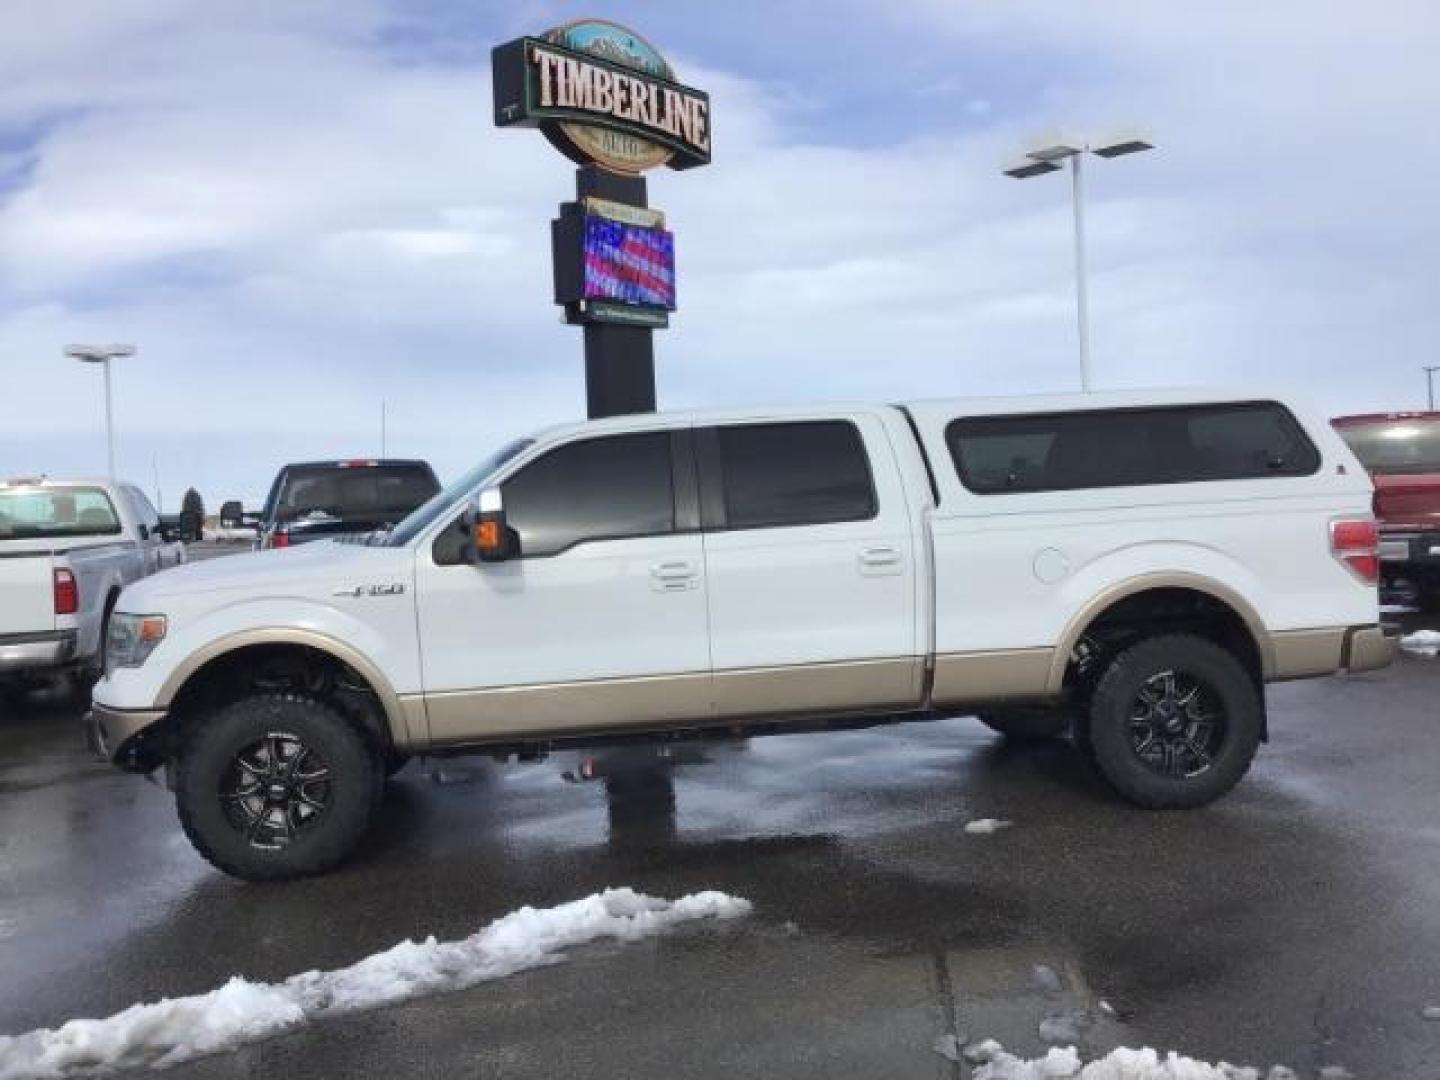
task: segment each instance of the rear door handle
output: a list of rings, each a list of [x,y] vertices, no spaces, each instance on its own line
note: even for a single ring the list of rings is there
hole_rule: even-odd
[[[899,548],[891,546],[877,546],[864,549],[858,556],[859,571],[862,575],[873,576],[883,576],[899,574],[902,569],[902,554]]]
[[[652,564],[649,569],[652,587],[658,591],[680,591],[695,588],[698,583],[699,572],[697,563],[692,560],[670,560]]]

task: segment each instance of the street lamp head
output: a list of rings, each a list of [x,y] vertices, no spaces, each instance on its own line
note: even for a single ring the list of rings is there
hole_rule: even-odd
[[[108,345],[71,345],[64,348],[64,355],[83,362],[100,363],[110,359],[133,356],[137,348],[130,344],[110,344]]]
[[[1129,130],[1112,134],[1091,144],[1090,150],[1098,156],[1105,158],[1111,158],[1154,149],[1154,142],[1148,132]]]
[[[1037,160],[1027,157],[1020,160],[1006,167],[1003,171],[1008,176],[1021,179],[1041,175],[1060,170],[1061,166],[1047,160]]]
[[[1083,153],[1087,147],[1085,140],[1073,134],[1050,131],[1031,139],[1025,149],[1026,156],[1036,161],[1055,162]]]

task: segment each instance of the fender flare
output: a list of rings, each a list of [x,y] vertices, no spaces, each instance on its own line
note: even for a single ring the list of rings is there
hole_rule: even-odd
[[[1113,583],[1093,596],[1068,622],[1055,648],[1047,683],[1047,693],[1059,694],[1063,688],[1065,674],[1073,650],[1090,624],[1112,605],[1131,596],[1156,589],[1177,588],[1202,593],[1227,606],[1240,616],[1255,643],[1262,665],[1262,676],[1266,679],[1272,677],[1276,667],[1274,643],[1254,606],[1234,589],[1210,577],[1184,572],[1152,572],[1138,575]]]
[[[199,671],[211,662],[242,648],[260,645],[293,645],[309,648],[326,654],[354,669],[373,689],[384,712],[392,741],[397,748],[412,748],[420,744],[424,721],[423,712],[418,712],[396,693],[389,680],[372,660],[349,644],[328,634],[291,626],[255,628],[223,635],[194,650],[169,675],[155,698],[156,709],[168,709],[181,688]]]

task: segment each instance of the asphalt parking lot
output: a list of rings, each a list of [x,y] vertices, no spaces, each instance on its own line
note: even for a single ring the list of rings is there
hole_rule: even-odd
[[[210,990],[232,974],[272,981],[306,969],[340,967],[407,937],[459,938],[521,905],[548,906],[621,884],[664,897],[717,888],[754,901],[749,919],[690,927],[641,943],[586,946],[561,964],[453,993],[322,1022],[169,1072],[182,1076],[749,1076],[960,1077],[968,1073],[933,1048],[944,1036],[992,1037],[1027,1056],[1042,1052],[1041,1021],[1063,1017],[1078,1029],[1087,1055],[1119,1045],[1170,1047],[1207,1060],[1289,1065],[1305,1076],[1336,1065],[1361,1078],[1433,1077],[1440,1073],[1440,1023],[1421,1018],[1440,998],[1440,708],[1440,660],[1406,658],[1384,673],[1272,687],[1272,741],[1238,791],[1207,811],[1152,815],[1118,803],[1087,776],[1064,744],[1014,750],[971,719],[719,745],[618,782],[568,783],[573,757],[530,764],[448,763],[437,778],[411,764],[390,787],[382,824],[361,858],[320,879],[270,886],[245,885],[215,872],[189,848],[164,789],[91,761],[80,737],[78,704],[37,698],[0,725],[0,1036],[115,1012],[133,1003]],[[967,835],[964,823],[985,816],[1014,823],[990,835]]]

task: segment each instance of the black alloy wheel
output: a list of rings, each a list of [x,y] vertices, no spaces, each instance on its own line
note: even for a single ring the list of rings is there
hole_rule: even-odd
[[[1192,673],[1167,670],[1153,675],[1142,684],[1135,695],[1129,726],[1131,749],[1145,765],[1160,775],[1174,779],[1190,779],[1201,775],[1212,768],[1226,736],[1227,728],[1223,701]]]
[[[219,795],[226,817],[252,847],[268,850],[284,848],[302,832],[316,826],[330,807],[330,769],[319,753],[290,731],[275,731],[237,751],[221,783]]]

